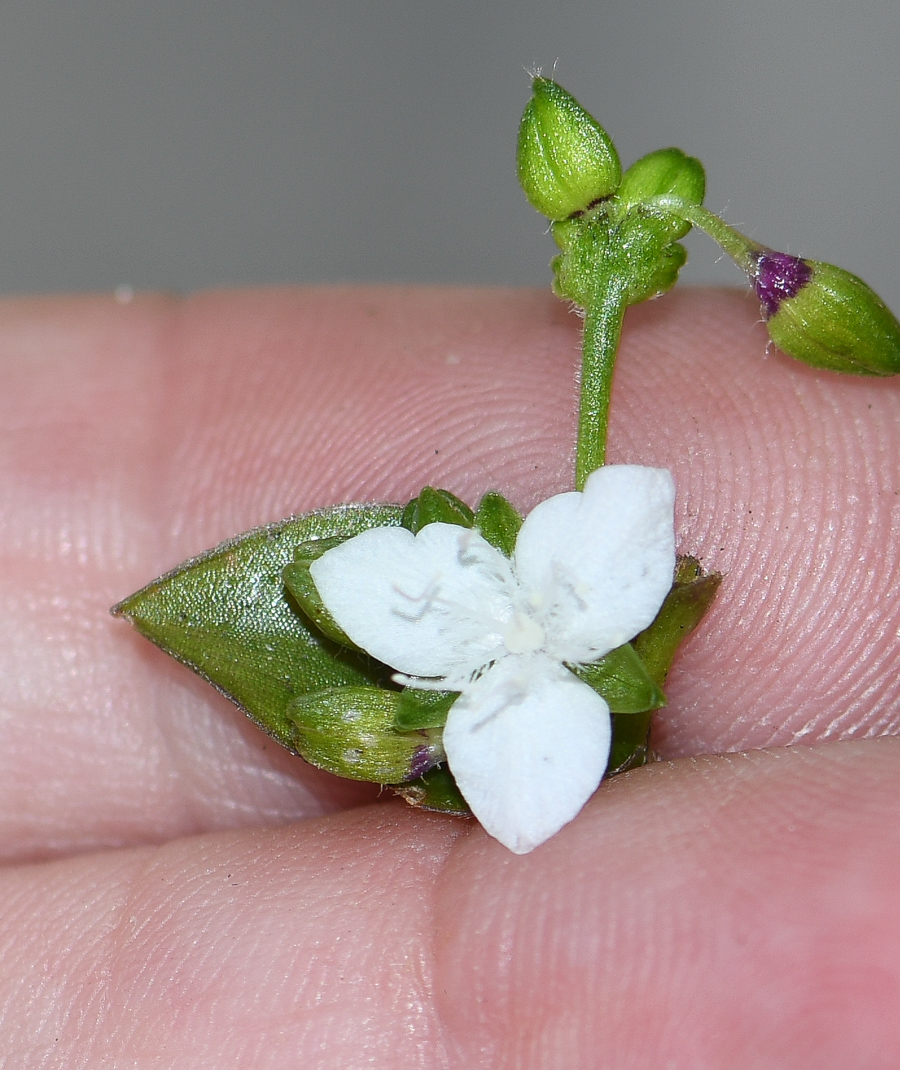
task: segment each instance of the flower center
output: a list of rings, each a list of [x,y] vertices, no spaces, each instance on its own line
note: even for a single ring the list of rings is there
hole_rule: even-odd
[[[503,629],[503,642],[509,654],[521,654],[532,653],[539,650],[544,646],[545,640],[544,630],[534,618],[521,612],[515,612]]]

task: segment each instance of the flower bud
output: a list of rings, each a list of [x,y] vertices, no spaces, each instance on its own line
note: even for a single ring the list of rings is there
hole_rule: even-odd
[[[401,732],[395,730],[394,724],[401,702],[400,693],[373,687],[334,687],[294,698],[286,710],[294,731],[292,742],[298,753],[311,764],[346,778],[385,784],[396,784],[418,779],[429,769],[445,759],[440,729]]]
[[[586,209],[595,202],[615,193],[621,178],[621,167],[617,153],[610,138],[588,112],[566,91],[550,79],[535,77],[532,84],[533,95],[523,114],[518,135],[517,164],[519,181],[531,205],[538,211],[552,220],[561,220]]]
[[[617,193],[618,199],[628,205],[638,205],[658,197],[674,197],[692,204],[702,204],[705,194],[705,172],[699,160],[688,156],[678,148],[668,148],[649,153],[627,168]],[[673,217],[671,228],[671,239],[675,240],[686,235],[691,228],[691,224]]]
[[[754,253],[751,280],[761,304],[770,338],[783,352],[812,366],[851,374],[887,376],[900,372],[900,324],[882,301],[861,279],[835,266],[763,249]]]

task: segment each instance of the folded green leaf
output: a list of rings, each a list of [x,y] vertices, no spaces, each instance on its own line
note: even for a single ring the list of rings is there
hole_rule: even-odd
[[[371,527],[400,525],[401,507],[393,505],[347,505],[309,513],[245,533],[184,564],[113,607],[112,614],[128,618],[144,636],[204,677],[282,744],[294,751],[294,726],[287,714],[288,705],[299,695],[334,687],[371,685],[389,677],[389,670],[368,658],[341,648],[320,635],[297,609],[287,593],[282,576],[297,547],[312,540],[349,537]]]

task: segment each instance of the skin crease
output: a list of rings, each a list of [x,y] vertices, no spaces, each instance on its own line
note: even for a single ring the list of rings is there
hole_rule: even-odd
[[[471,500],[496,487],[523,509],[571,485],[579,321],[549,295],[520,291],[330,289],[213,293],[187,298],[9,300],[0,304],[0,599],[0,903],[0,1068],[171,1070],[422,1067],[431,1070],[832,1070],[886,1070],[900,1063],[900,927],[895,904],[900,870],[900,679],[897,520],[900,515],[900,382],[844,378],[799,366],[767,347],[754,301],[739,292],[684,290],[629,311],[616,381],[609,460],[667,466],[676,474],[679,547],[726,574],[718,604],[675,662],[655,742],[665,761],[605,783],[577,820],[533,854],[515,858],[469,822],[422,813],[311,769],[276,746],[210,688],[106,614],[108,606],[174,564],[237,532],[294,512],[345,500],[406,500],[429,481]]]

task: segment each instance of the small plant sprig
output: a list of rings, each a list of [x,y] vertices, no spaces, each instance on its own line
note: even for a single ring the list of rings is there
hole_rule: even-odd
[[[531,205],[551,221],[551,233],[562,253],[553,261],[554,291],[584,311],[584,329],[581,412],[578,437],[576,487],[604,460],[612,375],[626,306],[663,294],[673,287],[688,254],[680,241],[694,226],[713,237],[749,278],[760,301],[769,336],[781,351],[812,366],[845,373],[884,376],[900,372],[900,325],[885,304],[861,279],[837,267],[777,252],[748,239],[704,207],[705,173],[700,161],[673,147],[655,151],[638,160],[623,174],[614,145],[595,119],[565,90],[550,79],[534,77],[531,98],[520,124],[517,161],[520,182]]]
[[[414,806],[458,814],[474,812],[487,831],[516,854],[533,850],[575,817],[602,779],[649,760],[652,713],[665,704],[664,683],[676,649],[712,604],[720,579],[691,557],[675,557],[674,482],[667,471],[633,465],[605,466],[609,408],[614,365],[626,307],[670,290],[687,255],[680,241],[694,225],[716,239],[749,277],[760,300],[771,339],[783,351],[816,367],[857,374],[890,375],[900,371],[900,326],[878,297],[859,279],[835,267],[778,253],[750,241],[703,207],[705,179],[701,163],[673,147],[648,154],[623,173],[614,145],[600,125],[559,85],[538,75],[520,126],[517,173],[530,204],[547,217],[560,252],[553,263],[554,291],[584,314],[583,355],[574,488],[543,501],[524,519],[503,495],[490,489],[474,509],[449,492],[427,486],[408,504],[342,504],[248,532],[175,569],[112,608],[149,639],[207,679],[284,746],[336,775],[390,786]]]

